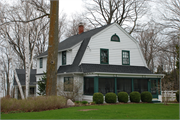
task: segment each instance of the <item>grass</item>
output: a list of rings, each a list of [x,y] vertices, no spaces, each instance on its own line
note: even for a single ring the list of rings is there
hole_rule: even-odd
[[[159,104],[147,104],[144,103],[140,104],[126,104],[106,105],[97,105],[89,106],[73,107],[60,109],[47,111],[39,112],[20,113],[6,114],[1,114],[1,118],[4,119],[179,119],[179,104],[171,104],[167,105]],[[86,111],[79,111],[84,109],[94,109],[96,110]]]

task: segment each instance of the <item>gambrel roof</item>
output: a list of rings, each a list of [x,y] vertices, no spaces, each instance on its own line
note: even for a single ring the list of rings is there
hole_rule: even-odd
[[[59,43],[58,47],[58,51],[61,51],[66,50],[71,48],[77,44],[88,38],[90,38],[97,33],[101,31],[107,27],[111,25],[105,25],[105,26],[97,28],[94,29],[86,32],[84,32],[80,34],[72,36]],[[43,57],[48,55],[48,51],[45,51],[45,52],[34,58],[38,58]]]

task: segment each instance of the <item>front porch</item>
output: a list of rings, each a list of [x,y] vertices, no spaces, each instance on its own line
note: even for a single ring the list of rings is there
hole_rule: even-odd
[[[147,91],[151,92],[153,99],[160,101],[162,100],[161,95],[161,78],[151,78],[125,77],[114,77],[96,76],[87,76],[85,77],[84,78],[84,90],[83,100],[92,101],[92,97],[94,93],[99,92],[100,92],[105,95],[106,93],[111,92],[118,94],[118,93],[123,91],[128,93],[129,94],[133,91],[137,91],[140,93]]]

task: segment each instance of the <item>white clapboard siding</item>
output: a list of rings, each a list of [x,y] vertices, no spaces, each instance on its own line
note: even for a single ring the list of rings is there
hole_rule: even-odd
[[[37,74],[40,73],[46,72],[46,69],[47,65],[46,67],[47,63],[47,57],[43,57],[43,66],[44,67],[40,68],[40,58],[37,59]]]
[[[100,64],[100,48],[109,49],[109,64],[118,65],[122,65],[122,50],[126,50],[130,51],[130,65],[139,66],[146,66],[145,62],[143,60],[142,54],[141,54],[139,49],[140,49],[135,41],[122,31],[121,30],[116,24],[110,26],[104,30],[92,37],[89,43],[82,60],[81,63],[85,63]],[[111,41],[111,36],[115,34],[118,35],[120,39],[120,42],[115,42]]]

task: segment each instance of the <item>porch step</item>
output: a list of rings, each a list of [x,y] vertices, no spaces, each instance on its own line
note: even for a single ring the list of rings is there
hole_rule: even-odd
[[[153,98],[152,101],[152,103],[160,103],[162,102],[157,99],[157,98]]]

